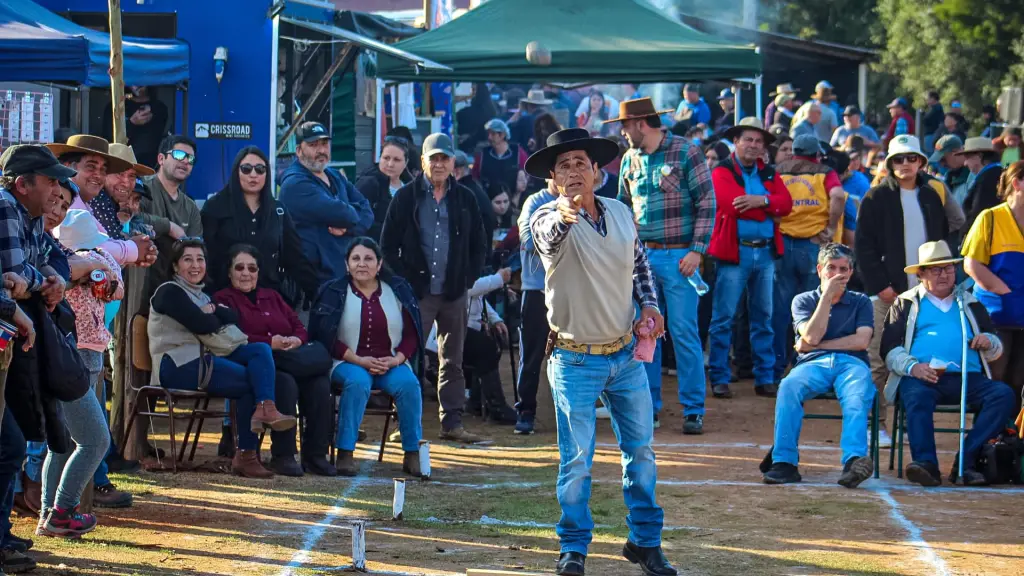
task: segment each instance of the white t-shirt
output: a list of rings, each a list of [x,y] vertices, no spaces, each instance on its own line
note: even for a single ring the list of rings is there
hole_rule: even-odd
[[[904,225],[904,238],[906,265],[910,266],[918,263],[918,248],[928,241],[923,214],[918,199],[918,188],[910,190],[901,188],[900,192]],[[920,283],[916,274],[907,274],[908,288],[914,288]]]

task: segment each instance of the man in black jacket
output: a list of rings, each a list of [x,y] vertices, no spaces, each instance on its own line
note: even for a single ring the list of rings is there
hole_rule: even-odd
[[[438,398],[440,405],[441,439],[473,444],[482,438],[466,431],[462,423],[462,414],[465,404],[465,380],[462,368],[464,343],[468,318],[467,291],[480,275],[488,240],[484,235],[479,206],[471,191],[457,182],[453,174],[455,151],[453,143],[447,135],[435,132],[423,141],[423,174],[399,190],[392,201],[384,221],[381,238],[381,247],[388,265],[411,284],[420,302],[422,323],[425,328],[437,322],[439,369]]]
[[[918,138],[907,135],[900,135],[891,139],[886,160],[889,176],[879,185],[871,189],[863,198],[858,216],[854,247],[858,271],[866,293],[871,297],[874,307],[874,331],[869,351],[873,378],[880,394],[887,380],[887,370],[879,349],[884,319],[897,296],[918,284],[918,276],[904,272],[904,268],[918,263],[918,247],[927,242],[942,240],[948,235],[948,222],[943,204],[938,193],[930,184],[930,179],[922,170],[928,159],[921,151]],[[887,447],[892,443],[885,429],[886,414],[883,401],[879,414],[881,447]]]
[[[968,178],[968,192],[963,204],[966,220],[963,230],[970,230],[974,221],[982,210],[994,207],[1002,202],[998,197],[998,188],[1003,169],[1000,163],[1000,155],[995,151],[991,140],[983,137],[967,138],[962,150],[956,153],[964,158],[964,164],[970,170],[971,174]]]

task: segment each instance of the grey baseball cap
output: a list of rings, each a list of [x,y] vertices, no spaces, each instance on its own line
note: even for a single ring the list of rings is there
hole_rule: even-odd
[[[813,157],[823,153],[824,151],[817,137],[810,134],[804,134],[799,136],[794,140],[793,147],[793,154],[799,156]]]
[[[464,152],[458,149],[455,154],[455,168],[469,167],[471,163],[471,158]]]
[[[433,133],[425,138],[422,145],[422,153],[424,157],[429,157],[439,153],[451,157],[455,157],[455,149],[451,138],[445,134],[441,133]]]

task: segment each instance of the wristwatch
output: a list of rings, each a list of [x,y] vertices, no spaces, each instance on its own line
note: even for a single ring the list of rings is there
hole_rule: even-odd
[[[765,196],[764,199],[764,205],[765,207],[769,206],[769,200],[768,196]]]

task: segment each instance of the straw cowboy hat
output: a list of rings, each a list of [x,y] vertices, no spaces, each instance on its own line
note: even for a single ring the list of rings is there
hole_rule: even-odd
[[[636,99],[621,101],[619,104],[619,113],[618,117],[604,121],[602,124],[607,124],[616,122],[620,122],[631,119],[642,118],[675,112],[671,109],[659,111],[655,109],[653,102],[649,97]]]
[[[543,90],[529,90],[526,98],[519,99],[520,104],[525,103],[543,106],[547,106],[553,104],[553,100],[547,98]]]
[[[943,266],[949,264],[955,264],[963,261],[963,258],[958,258],[953,256],[948,245],[943,239],[939,241],[928,242],[920,246],[918,250],[919,261],[918,264],[908,266],[903,270],[908,274],[915,274],[919,272],[922,267]]]
[[[752,130],[759,132],[763,135],[765,146],[772,144],[776,139],[775,135],[763,128],[760,120],[753,116],[749,116],[742,119],[739,124],[729,128],[723,134],[722,139],[732,141],[745,131]]]
[[[956,155],[963,155],[975,153],[995,152],[994,147],[991,139],[984,137],[973,137],[967,139],[964,144],[963,149],[954,153]]]
[[[148,166],[139,164],[131,146],[115,143],[111,143],[108,149],[110,155],[132,164],[137,176],[146,176],[155,174],[155,170]]]
[[[793,87],[791,83],[786,83],[777,85],[776,90],[770,93],[768,97],[774,97],[780,94],[788,94],[793,95],[799,92],[801,90]]]
[[[561,154],[572,151],[581,150],[587,153],[592,162],[596,163],[600,166],[606,165],[615,159],[619,153],[618,143],[608,139],[596,137],[591,137],[587,129],[571,128],[558,131],[548,137],[545,148],[539,150],[530,156],[525,165],[525,170],[529,175],[544,179],[551,178],[550,172],[553,170],[556,158]]]
[[[107,160],[107,174],[114,174],[123,172],[133,167],[131,163],[110,154],[108,141],[100,137],[81,134],[71,136],[66,144],[47,144],[46,146],[57,158],[68,153],[76,153],[99,156]]]

